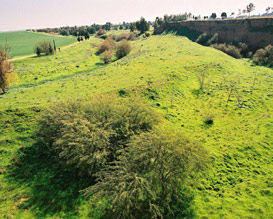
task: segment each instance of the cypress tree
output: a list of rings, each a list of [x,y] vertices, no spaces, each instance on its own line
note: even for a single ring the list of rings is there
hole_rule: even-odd
[[[57,49],[56,48],[55,40],[53,40],[54,50],[55,54],[56,52]]]

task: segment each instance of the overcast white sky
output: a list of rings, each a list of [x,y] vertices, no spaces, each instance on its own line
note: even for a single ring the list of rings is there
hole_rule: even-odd
[[[108,21],[112,23],[118,23],[124,21],[134,21],[138,19],[142,16],[149,20],[153,20],[158,16],[162,17],[165,14],[175,14],[187,12],[191,12],[195,15],[208,16],[213,12],[216,12],[218,16],[224,11],[228,13],[235,12],[237,13],[238,9],[244,9],[246,5],[252,2],[256,7],[255,14],[264,13],[266,7],[270,6],[273,7],[273,0],[0,0],[0,31],[17,30],[32,28],[54,27],[80,25],[89,25],[95,23],[104,23]]]

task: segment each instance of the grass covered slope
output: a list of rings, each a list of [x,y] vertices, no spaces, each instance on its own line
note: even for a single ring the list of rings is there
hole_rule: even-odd
[[[65,46],[77,41],[75,37],[69,37],[57,36],[41,33],[30,32],[24,31],[15,31],[13,32],[1,32],[0,35],[0,47],[4,47],[6,42],[7,42],[9,47],[10,47],[10,53],[9,55],[13,57],[16,56],[22,56],[27,55],[34,54],[34,46],[38,43],[43,40],[47,40],[51,41],[55,40],[56,46],[57,48]]]
[[[12,86],[6,94],[0,96],[0,215],[6,217],[13,215],[18,218],[47,217],[76,218],[87,217],[88,203],[78,192],[86,182],[77,182],[76,177],[67,178],[65,171],[57,168],[52,158],[38,155],[35,151],[36,138],[33,134],[36,126],[36,120],[43,108],[55,101],[74,98],[86,98],[100,93],[115,92],[124,96],[138,94],[166,119],[162,126],[171,126],[188,136],[193,140],[201,142],[209,152],[211,160],[210,167],[201,178],[197,186],[193,187],[195,198],[194,208],[198,217],[203,218],[271,218],[273,214],[273,179],[272,175],[273,163],[272,132],[273,128],[272,113],[273,71],[267,68],[254,66],[245,60],[236,60],[219,51],[196,44],[183,37],[167,36],[154,36],[133,42],[133,51],[127,57],[104,66],[95,53],[96,49],[90,44],[99,42],[94,39],[80,43],[54,56],[27,59],[13,62],[20,81]],[[199,89],[198,78],[204,71],[206,65],[203,93]],[[89,218],[99,214],[99,209],[94,209]],[[214,121],[211,125],[204,123],[210,119]]]

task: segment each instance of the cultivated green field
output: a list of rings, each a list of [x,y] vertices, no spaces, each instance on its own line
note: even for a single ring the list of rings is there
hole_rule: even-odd
[[[247,60],[237,60],[215,49],[201,46],[185,38],[171,35],[161,35],[133,41],[133,50],[127,57],[107,65],[102,64],[92,44],[101,41],[92,37],[90,40],[77,44],[66,50],[51,56],[19,60],[14,62],[19,79],[8,91],[5,95],[0,95],[0,218],[95,218],[99,209],[93,209],[91,215],[88,200],[84,199],[78,191],[84,188],[86,182],[78,181],[77,177],[72,175],[68,177],[64,170],[59,168],[55,160],[35,151],[36,138],[34,134],[37,119],[43,109],[58,100],[84,98],[103,93],[124,91],[129,95],[138,95],[145,101],[152,105],[164,118],[162,128],[170,126],[182,132],[191,139],[199,142],[208,150],[210,158],[209,167],[192,190],[195,195],[193,206],[198,218],[273,218],[273,115],[272,111],[273,99],[273,70],[264,67],[254,66]],[[204,93],[197,92],[199,87],[197,78],[204,63],[209,65],[204,85]],[[205,125],[203,121],[209,115],[215,120],[212,126]],[[232,84],[234,90],[228,103],[227,101]]]
[[[20,56],[29,55],[34,53],[34,46],[39,42],[43,40],[48,40],[52,41],[55,40],[57,48],[60,47],[68,45],[74,42],[76,42],[76,38],[74,37],[69,37],[57,36],[41,33],[30,32],[24,31],[17,31],[13,32],[0,32],[0,47],[4,47],[6,42],[7,42],[9,47],[10,47],[10,56],[14,57],[16,56]]]

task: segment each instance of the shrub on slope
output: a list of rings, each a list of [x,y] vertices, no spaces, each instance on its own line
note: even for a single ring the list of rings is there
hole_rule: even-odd
[[[110,50],[112,51],[115,47],[115,43],[113,39],[109,37],[104,41],[104,42],[99,45],[98,52],[100,54],[105,52],[106,51]]]
[[[125,56],[130,53],[131,49],[132,51],[131,44],[126,40],[122,40],[118,46],[117,45],[116,54],[117,58],[119,59]]]
[[[224,43],[225,44],[216,44],[212,45],[212,47],[221,51],[233,57],[238,59],[242,57],[239,49],[236,47],[235,46]]]
[[[37,55],[38,56],[40,56],[43,52],[45,55],[54,54],[54,48],[51,42],[47,40],[45,40],[40,42],[35,46],[34,51]]]
[[[257,64],[266,65],[270,65],[268,66],[273,67],[273,46],[269,45],[263,49],[261,49],[257,50],[253,58],[253,61]]]
[[[191,206],[192,196],[188,195],[185,189],[187,182],[193,182],[193,180],[188,181],[193,175],[205,166],[206,162],[206,153],[204,149],[189,142],[185,137],[180,134],[168,132],[161,130],[156,132],[144,133],[134,138],[127,149],[117,158],[119,160],[108,166],[97,174],[98,178],[96,184],[85,190],[87,195],[94,195],[98,199],[105,198],[110,202],[110,206],[106,211],[106,218],[166,218],[193,218],[193,212]],[[98,203],[95,198],[94,203]]]
[[[68,166],[78,169],[79,173],[90,175],[99,170],[107,163],[116,159],[119,150],[123,149],[126,145],[131,137],[150,130],[158,122],[157,117],[151,109],[151,108],[137,101],[120,101],[113,96],[102,96],[88,101],[73,101],[57,104],[47,110],[39,121],[39,129],[38,133],[43,143],[47,145],[49,149],[55,151],[61,160]]]

